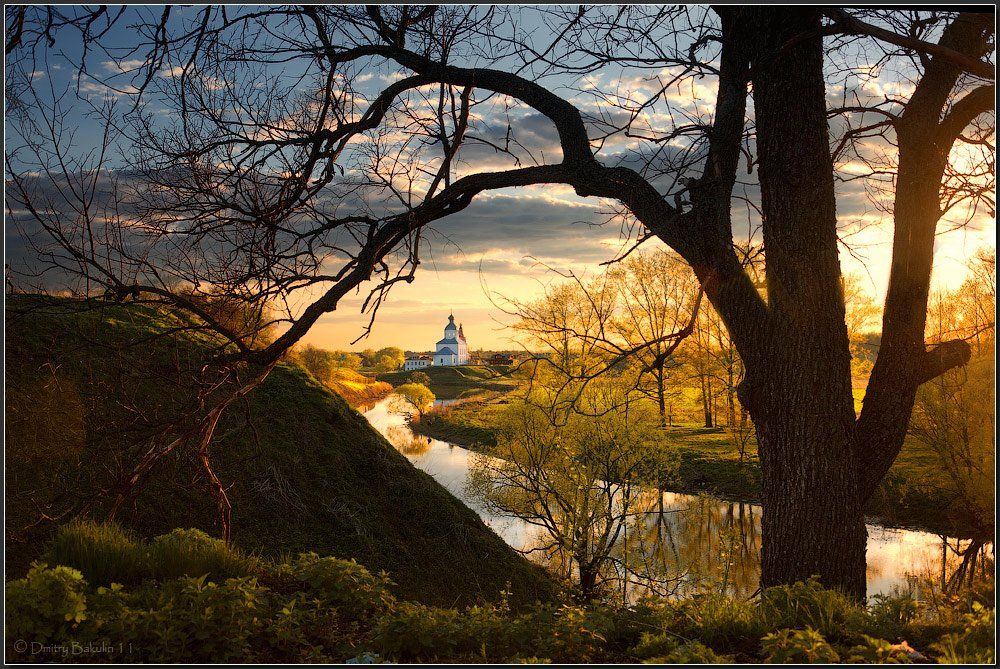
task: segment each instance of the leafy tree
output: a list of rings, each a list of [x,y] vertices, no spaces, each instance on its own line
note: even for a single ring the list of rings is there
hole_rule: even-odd
[[[395,388],[394,391],[408,406],[413,408],[417,413],[419,418],[423,417],[424,413],[432,407],[435,397],[432,391],[424,385],[417,383],[406,383]]]
[[[334,368],[333,359],[331,352],[314,346],[310,344],[304,346],[297,352],[296,357],[301,363],[310,373],[314,377],[322,383],[328,383]]]
[[[625,348],[638,350],[635,356],[640,366],[641,377],[637,388],[656,402],[662,426],[668,423],[668,403],[680,393],[668,383],[681,363],[673,356],[676,348],[672,336],[686,327],[700,303],[696,276],[679,256],[663,249],[645,253],[635,253],[624,260],[613,274],[613,280],[622,298],[619,312],[612,327],[625,343]]]
[[[597,596],[630,519],[640,511],[641,486],[636,483],[659,449],[653,442],[658,419],[651,406],[612,382],[589,384],[580,397],[580,411],[563,411],[553,391],[537,388],[525,401],[511,404],[502,419],[497,446],[489,455],[475,455],[470,484],[492,512],[521,519],[543,529],[543,544],[537,547],[563,563],[563,576],[578,583],[583,600]]]

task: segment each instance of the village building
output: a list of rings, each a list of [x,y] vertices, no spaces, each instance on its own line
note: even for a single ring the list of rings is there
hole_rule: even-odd
[[[403,366],[404,371],[419,370],[433,365],[440,366],[453,366],[469,364],[470,359],[468,345],[462,324],[456,327],[454,316],[449,314],[447,324],[444,329],[444,337],[436,343],[433,355],[423,355],[407,357]]]
[[[452,366],[468,364],[469,360],[468,346],[462,325],[455,326],[455,320],[453,315],[449,315],[447,324],[444,329],[444,337],[436,343],[436,350],[433,357],[433,364],[441,366]]]

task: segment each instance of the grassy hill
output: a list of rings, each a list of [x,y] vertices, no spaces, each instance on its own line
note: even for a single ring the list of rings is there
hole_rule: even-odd
[[[356,371],[344,367],[333,369],[326,385],[346,400],[350,406],[357,407],[374,404],[381,400],[392,391],[392,386],[386,382],[376,381]]]
[[[233,538],[236,545],[268,557],[309,550],[340,557],[353,557],[373,570],[388,571],[400,596],[439,605],[495,600],[508,583],[515,603],[548,598],[552,585],[542,572],[511,549],[471,511],[397,452],[358,413],[296,365],[283,363],[243,402],[230,407],[217,430],[212,452],[217,474],[228,486],[233,508]],[[174,334],[185,324],[176,317],[141,305],[92,304],[28,296],[7,296],[7,336],[7,566],[11,578],[19,576],[43,551],[56,527],[84,509],[99,519],[108,509],[108,497],[100,492],[134,457],[136,446],[186,402],[178,372],[197,359],[208,341],[190,334]],[[177,452],[157,466],[142,493],[117,521],[149,537],[177,527],[194,527],[217,533],[215,507],[202,471],[190,453]]]
[[[431,380],[429,387],[438,399],[454,399],[487,391],[503,392],[513,389],[517,383],[507,375],[509,371],[507,367],[473,366],[431,366],[418,371],[427,375]],[[397,386],[408,382],[413,371],[398,371],[378,375],[377,379]]]

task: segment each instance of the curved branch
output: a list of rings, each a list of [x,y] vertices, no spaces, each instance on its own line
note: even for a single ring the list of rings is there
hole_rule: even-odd
[[[853,16],[843,9],[832,8],[825,10],[826,15],[834,22],[834,29],[845,34],[867,36],[920,53],[943,58],[964,70],[984,79],[995,81],[995,67],[974,57],[938,43],[934,43],[899,34],[863,21]]]

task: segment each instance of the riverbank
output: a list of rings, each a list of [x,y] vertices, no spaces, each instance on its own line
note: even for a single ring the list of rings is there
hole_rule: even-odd
[[[899,457],[869,503],[866,514],[871,521],[884,526],[919,530],[968,538],[971,533],[964,527],[948,493],[948,481],[937,466],[935,455],[914,439],[908,439]],[[691,425],[663,428],[667,439],[678,462],[676,473],[668,487],[670,492],[690,494],[706,493],[730,501],[757,503],[760,498],[760,469],[755,440],[751,440],[741,458],[737,444],[730,431],[724,428],[707,428]],[[415,433],[459,445],[470,450],[489,453],[497,442],[497,419],[510,400],[495,391],[448,406],[436,408],[411,425]]]
[[[431,382],[427,384],[437,399],[458,399],[490,393],[494,394],[508,392],[517,387],[517,381],[509,376],[509,368],[480,365],[470,365],[466,366],[431,366],[416,371],[427,376]],[[376,379],[396,386],[410,382],[410,378],[414,371],[398,371],[376,375]]]

